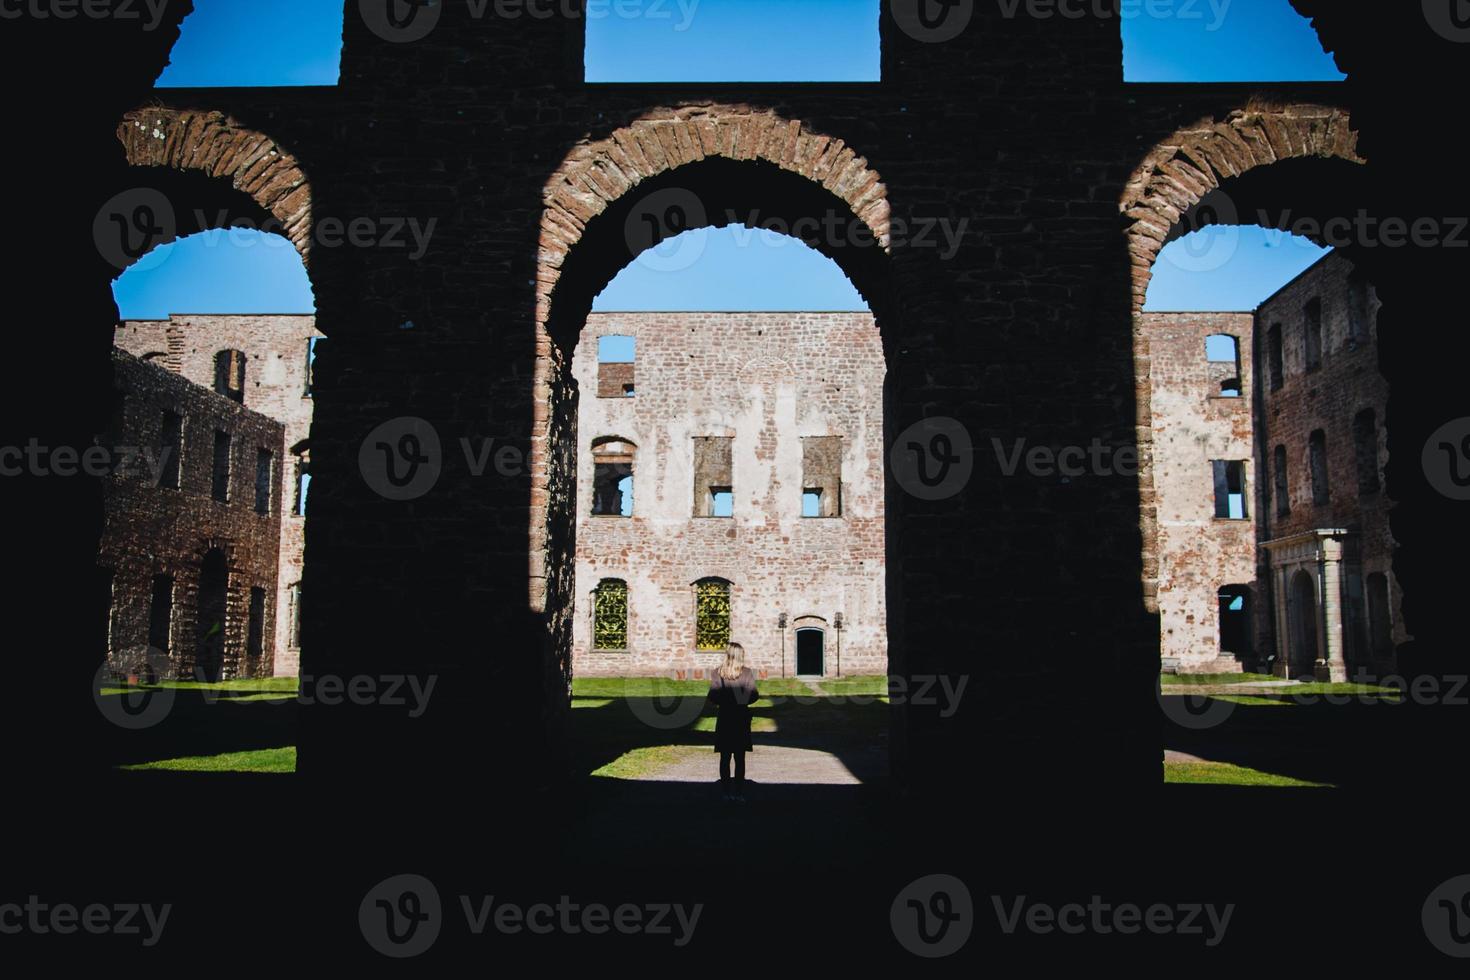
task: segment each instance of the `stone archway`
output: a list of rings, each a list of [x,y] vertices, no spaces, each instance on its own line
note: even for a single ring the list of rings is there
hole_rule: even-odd
[[[1144,544],[1143,567],[1145,605],[1150,613],[1158,613],[1157,595],[1159,572],[1150,400],[1150,353],[1140,319],[1155,261],[1182,219],[1211,192],[1253,170],[1292,160],[1322,159],[1358,164],[1366,162],[1357,154],[1357,135],[1346,111],[1333,106],[1257,100],[1220,118],[1206,117],[1177,130],[1148,151],[1127,182],[1118,207],[1126,222],[1125,233],[1130,258],[1137,411],[1136,438],[1139,456],[1140,524]]]
[[[889,206],[884,185],[865,159],[841,139],[816,132],[801,120],[784,118],[771,111],[742,105],[704,105],[654,110],[605,137],[580,144],[564,160],[545,185],[536,280],[536,363],[534,375],[531,468],[529,602],[533,611],[555,614],[555,596],[570,597],[572,560],[562,535],[554,532],[558,514],[560,487],[569,485],[575,472],[574,441],[566,437],[575,411],[569,384],[570,355],[553,326],[554,315],[569,315],[555,306],[569,290],[564,274],[575,250],[586,242],[590,228],[636,188],[675,172],[688,173],[711,161],[742,163],[777,171],[809,182],[813,195],[826,195],[864,228],[879,252],[889,254]],[[587,295],[587,283],[576,283],[570,289]]]
[[[248,196],[279,225],[274,229],[291,241],[310,269],[313,197],[310,184],[296,157],[267,135],[248,128],[219,111],[144,107],[127,112],[116,131],[130,165],[198,172],[230,182],[234,189]]]

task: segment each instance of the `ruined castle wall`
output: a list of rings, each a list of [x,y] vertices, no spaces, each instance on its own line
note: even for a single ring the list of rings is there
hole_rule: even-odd
[[[694,582],[710,576],[731,582],[731,633],[745,647],[755,669],[779,677],[784,662],[778,616],[786,613],[785,672],[794,673],[797,618],[819,617],[826,629],[824,674],[837,673],[836,613],[842,612],[841,667],[843,674],[882,673],[887,668],[884,575],[882,440],[883,351],[872,315],[865,313],[595,313],[590,316],[575,352],[573,370],[581,392],[578,422],[576,604],[573,632],[574,670],[581,675],[671,673],[697,677],[721,661],[721,652],[696,651]],[[593,516],[593,441],[611,436],[635,444],[632,517]],[[695,517],[694,439],[703,436],[731,436],[733,517]],[[839,517],[802,517],[804,436],[839,437],[842,480]],[[592,591],[604,578],[624,579],[629,587],[629,639],[626,651],[593,650]],[[608,334],[635,337],[634,365],[612,365],[618,384],[598,385],[597,338]],[[626,374],[636,377],[634,396],[624,397],[621,385]]]
[[[280,532],[279,589],[275,603],[275,671],[282,677],[299,673],[300,651],[292,625],[294,589],[301,580],[304,561],[304,517],[296,512],[298,463],[292,452],[308,439],[314,405],[309,393],[308,342],[323,335],[316,329],[314,315],[175,314],[164,320],[132,320],[121,323],[115,333],[115,345],[139,357],[146,357],[197,384],[211,389],[214,382],[214,357],[221,350],[239,350],[246,354],[244,406],[283,423],[288,456],[279,487]]]
[[[1286,448],[1289,513],[1278,516],[1273,470],[1261,482],[1262,539],[1273,540],[1319,528],[1345,528],[1357,532],[1363,577],[1382,573],[1389,581],[1394,642],[1408,641],[1400,613],[1401,591],[1391,569],[1395,544],[1389,526],[1390,503],[1383,472],[1387,459],[1386,407],[1390,388],[1379,370],[1377,317],[1381,304],[1373,287],[1354,275],[1353,265],[1339,253],[1330,253],[1262,304],[1256,313],[1257,368],[1264,380],[1259,452],[1269,470],[1277,445]],[[1360,484],[1354,418],[1371,408],[1375,423],[1376,486]],[[1311,433],[1320,430],[1325,436],[1328,500],[1324,503],[1314,502],[1310,444]],[[1307,369],[1307,305],[1315,300],[1321,308],[1321,366]],[[1269,330],[1280,326],[1283,371],[1279,390],[1269,384]]]
[[[1217,595],[1224,585],[1252,585],[1256,576],[1256,515],[1254,506],[1247,506],[1244,520],[1216,517],[1212,460],[1246,460],[1246,501],[1254,505],[1253,486],[1259,480],[1253,460],[1252,386],[1255,382],[1250,363],[1253,323],[1251,313],[1189,313],[1145,313],[1141,318],[1151,354],[1151,415],[1154,443],[1154,477],[1157,496],[1161,656],[1178,659],[1181,672],[1235,669],[1235,657],[1221,652]],[[1206,359],[1206,339],[1214,334],[1236,337],[1239,365]],[[1222,384],[1234,376],[1239,381],[1238,396],[1222,396]],[[1258,622],[1263,604],[1255,601]]]
[[[257,451],[270,450],[272,491],[281,485],[284,426],[155,365],[143,362],[122,351],[113,351],[116,396],[114,420],[103,442],[110,447],[137,447],[149,454],[104,478],[104,527],[96,563],[111,572],[112,600],[109,615],[109,660],[119,673],[139,670],[147,662],[154,575],[173,576],[172,609],[166,652],[170,673],[191,677],[198,663],[197,610],[201,563],[212,548],[223,552],[227,574],[221,678],[270,676],[273,671],[278,548],[282,523],[279,505],[263,516],[255,510]],[[146,459],[160,460],[165,412],[182,417],[177,489],[157,485],[159,469]],[[212,499],[214,440],[217,431],[229,433],[231,454],[227,503]],[[248,613],[252,588],[265,590],[261,658],[253,659],[247,652]]]

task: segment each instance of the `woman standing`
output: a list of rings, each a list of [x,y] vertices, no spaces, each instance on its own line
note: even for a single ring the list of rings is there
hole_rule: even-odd
[[[759,697],[753,672],[746,666],[744,648],[738,643],[730,642],[724,662],[711,678],[708,698],[717,708],[715,749],[720,755],[720,782],[724,800],[744,803],[745,767],[745,753],[753,750],[750,734],[751,724],[750,707]],[[730,776],[730,763],[733,758],[735,767],[734,783],[732,788]]]

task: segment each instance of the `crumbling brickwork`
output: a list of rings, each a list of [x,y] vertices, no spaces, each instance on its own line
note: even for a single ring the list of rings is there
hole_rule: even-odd
[[[142,457],[104,478],[105,523],[96,562],[111,579],[108,659],[119,674],[163,673],[224,678],[270,676],[274,669],[274,608],[282,517],[279,504],[271,503],[266,514],[258,512],[257,483],[261,451],[270,452],[265,502],[274,502],[281,482],[284,426],[162,368],[118,350],[113,355],[115,393],[114,420],[103,441],[107,446],[142,450]],[[216,614],[222,614],[222,636],[210,634],[214,624],[200,620],[201,590],[207,564],[222,559],[224,576]],[[215,452],[219,432],[229,435],[228,500],[214,498]],[[169,413],[180,422],[176,471],[170,461],[174,441],[166,434]],[[263,593],[257,601],[264,618],[251,626],[252,589]],[[259,632],[258,649],[252,650],[252,629]]]
[[[309,390],[309,343],[321,336],[311,315],[175,314],[164,320],[127,320],[118,325],[114,339],[118,347],[168,369],[204,388],[215,384],[216,358],[221,350],[244,353],[244,406],[284,424],[286,452],[277,500],[282,519],[279,534],[279,589],[274,602],[274,666],[277,676],[296,676],[300,663],[299,633],[295,626],[304,562],[304,515],[299,513],[300,473],[309,465],[309,437],[313,405]]]
[[[573,629],[574,669],[579,674],[706,676],[723,653],[695,648],[695,582],[710,577],[730,582],[730,629],[761,675],[794,674],[797,625],[824,630],[823,675],[837,675],[839,642],[842,674],[881,673],[887,670],[884,555],[882,396],[885,369],[882,347],[871,313],[597,313],[590,315],[575,352],[573,372],[583,391],[578,411],[577,614]],[[593,516],[594,445],[612,438],[633,446],[633,516]],[[594,590],[608,578],[628,585],[627,648],[600,650],[593,641]],[[636,338],[636,394],[626,398],[619,387],[600,398],[597,337],[622,334]],[[803,518],[802,489],[812,466],[841,480],[841,514]],[[731,486],[733,509],[730,517],[709,516],[702,504],[708,485]]]
[[[1339,253],[1330,253],[1264,302],[1256,312],[1257,374],[1266,379],[1259,396],[1257,467],[1271,476],[1258,482],[1261,541],[1284,541],[1325,528],[1346,531],[1340,597],[1344,619],[1343,642],[1347,666],[1391,666],[1394,651],[1374,637],[1390,637],[1393,647],[1410,640],[1401,612],[1402,593],[1392,568],[1395,543],[1389,524],[1391,504],[1383,471],[1387,458],[1386,418],[1389,387],[1378,366],[1378,314],[1381,304],[1372,285]],[[1286,618],[1280,577],[1270,582],[1277,608],[1278,650]],[[1277,460],[1285,458],[1286,508],[1282,509],[1275,470]],[[1280,336],[1280,387],[1271,379],[1274,337]],[[1383,593],[1388,599],[1374,610]]]

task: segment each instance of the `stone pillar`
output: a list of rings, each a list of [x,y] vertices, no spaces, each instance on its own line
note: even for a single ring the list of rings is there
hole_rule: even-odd
[[[1322,602],[1324,631],[1322,644],[1324,649],[1329,681],[1334,682],[1347,681],[1347,671],[1343,649],[1342,570],[1343,544],[1339,539],[1325,539],[1321,541],[1322,564]]]

